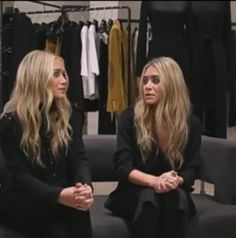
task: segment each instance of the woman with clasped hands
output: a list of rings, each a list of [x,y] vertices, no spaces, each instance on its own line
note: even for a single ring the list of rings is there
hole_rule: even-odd
[[[182,72],[178,64],[172,59],[168,57],[160,57],[152,60],[145,65],[139,84],[139,97],[135,105],[134,109],[128,109],[123,112],[119,119],[117,138],[117,148],[114,157],[114,162],[119,182],[117,188],[113,191],[105,202],[105,206],[112,211],[115,215],[123,217],[129,220],[132,225],[133,234],[135,238],[155,238],[159,237],[166,238],[183,238],[185,233],[187,223],[191,217],[195,214],[195,207],[190,195],[196,174],[196,170],[199,163],[199,153],[201,141],[201,126],[199,121],[191,112],[190,100]]]
[[[8,178],[3,186],[2,199],[6,208],[0,216],[2,221],[12,228],[24,232],[30,237],[67,238],[82,237],[91,238],[91,225],[89,209],[93,202],[92,186],[89,163],[86,156],[82,137],[83,115],[81,111],[71,106],[66,96],[68,81],[63,59],[46,51],[35,50],[27,54],[23,59],[18,68],[15,87],[10,99],[5,106],[0,120],[1,146],[6,162],[8,173]]]

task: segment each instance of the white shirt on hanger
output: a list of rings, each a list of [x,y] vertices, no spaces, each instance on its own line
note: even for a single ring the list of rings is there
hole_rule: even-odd
[[[84,25],[81,30],[81,36],[80,34],[81,38],[82,47],[81,54],[81,76],[86,77],[88,76],[88,59],[87,55],[88,49],[88,26],[86,25]]]
[[[95,25],[92,23],[89,27],[84,25],[81,31],[82,48],[81,63],[81,73],[83,82],[84,96],[84,97],[92,100],[98,97],[98,93],[96,80],[96,76],[99,75],[99,71],[98,58],[96,44],[97,33],[96,32]],[[85,28],[84,32],[83,30],[84,26]],[[88,67],[85,69],[86,65]]]

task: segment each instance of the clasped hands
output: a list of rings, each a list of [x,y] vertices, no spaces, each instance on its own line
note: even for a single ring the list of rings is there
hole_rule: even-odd
[[[177,172],[173,170],[166,172],[162,174],[154,179],[153,187],[156,192],[159,193],[163,193],[168,192],[175,189],[183,183],[183,178],[179,176]]]
[[[68,187],[63,189],[60,194],[59,197],[58,202],[62,204],[63,205],[77,209],[84,211],[88,210],[89,208],[92,204],[94,200],[93,199],[93,194],[91,186],[90,186],[86,184],[78,183],[77,182],[75,186]]]

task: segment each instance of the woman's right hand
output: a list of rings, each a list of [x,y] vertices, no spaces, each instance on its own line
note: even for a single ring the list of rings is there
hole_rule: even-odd
[[[154,190],[158,193],[163,193],[168,192],[177,188],[179,184],[179,181],[177,173],[174,171],[170,171],[166,172],[157,177],[156,178],[153,186]]]
[[[83,184],[79,182],[75,184],[77,185],[76,186],[75,197],[77,203],[76,204],[76,208],[80,210],[84,211],[88,210],[93,203],[94,199],[93,198],[93,192],[91,186],[87,184]]]
[[[76,202],[77,204],[75,197],[74,192],[75,194],[76,188],[75,186],[70,186],[72,187],[69,187],[62,189],[59,195],[58,200],[59,203],[65,206],[73,208],[76,208]]]

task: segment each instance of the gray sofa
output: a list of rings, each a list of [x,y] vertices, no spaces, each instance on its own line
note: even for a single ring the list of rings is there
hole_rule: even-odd
[[[198,212],[196,216],[189,225],[187,234],[187,238],[236,238],[236,142],[223,139],[213,138],[202,136],[201,159],[201,166],[198,175],[199,179],[214,184],[214,197],[203,192],[196,194],[191,194],[196,205]],[[84,140],[88,157],[90,158],[93,180],[95,182],[99,182],[116,181],[114,171],[112,158],[116,144],[116,138],[112,135],[85,135]],[[121,218],[113,216],[109,211],[104,208],[103,204],[107,196],[105,195],[95,195],[95,202],[91,208],[91,214],[93,230],[93,238],[130,238],[131,236],[129,225],[126,221]],[[0,238],[27,238],[24,236],[16,233],[0,225]]]

